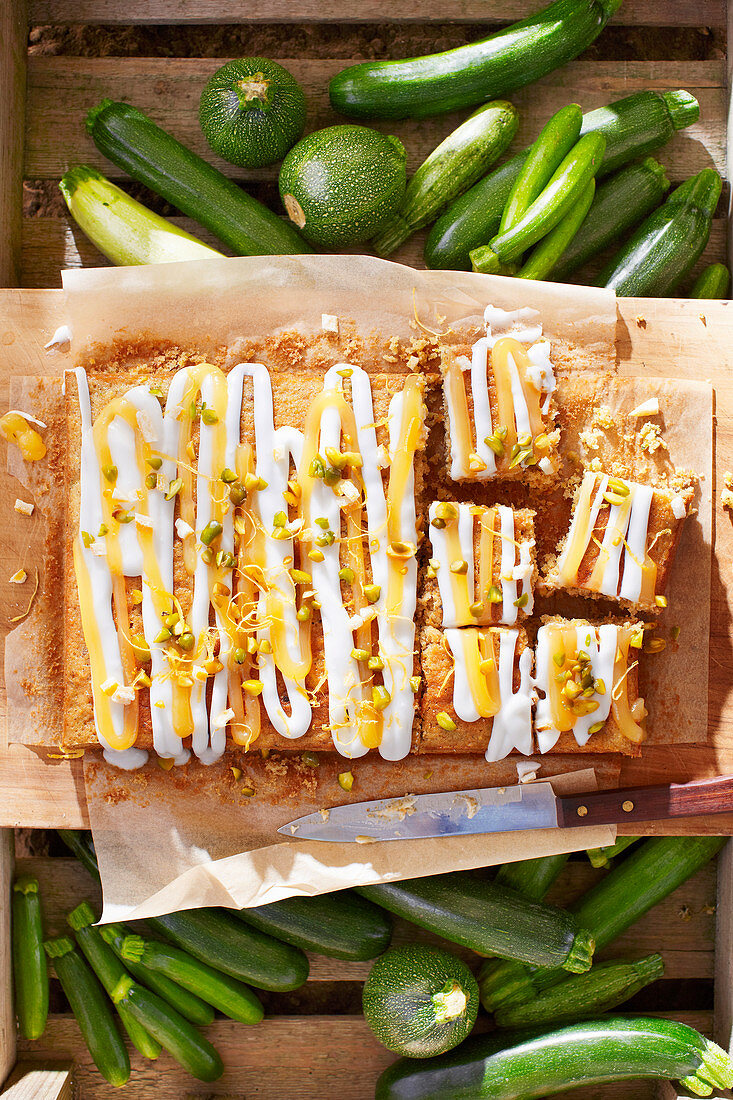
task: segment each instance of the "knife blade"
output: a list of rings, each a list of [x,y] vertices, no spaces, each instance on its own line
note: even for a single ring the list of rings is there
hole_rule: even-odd
[[[657,820],[733,811],[733,775],[681,784],[589,792],[568,796],[558,796],[548,781],[536,781],[522,785],[413,795],[347,804],[311,813],[281,826],[278,832],[291,838],[343,843],[361,843],[526,830]]]

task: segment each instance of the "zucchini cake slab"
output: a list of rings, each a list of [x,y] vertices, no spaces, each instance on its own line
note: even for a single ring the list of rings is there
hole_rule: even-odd
[[[485,334],[472,346],[441,346],[441,374],[365,371],[357,362],[336,363],[322,374],[274,370],[254,361],[223,367],[183,356],[152,369],[143,362],[91,364],[67,375],[68,477],[64,747],[103,745],[107,760],[127,769],[142,765],[151,749],[170,763],[219,760],[229,744],[256,749],[336,751],[349,759],[374,751],[393,761],[413,752],[483,753],[492,761],[513,753],[589,750],[638,753],[647,714],[638,693],[638,662],[645,623],[622,616],[657,610],[693,490],[681,492],[566,465],[549,343],[533,310],[504,311],[489,306]],[[578,486],[573,518],[538,576],[534,530],[558,486]],[[589,619],[535,617],[535,588],[559,601],[572,592],[610,598],[617,607],[588,602]],[[442,390],[446,417],[437,427],[439,462],[428,450],[425,396]]]

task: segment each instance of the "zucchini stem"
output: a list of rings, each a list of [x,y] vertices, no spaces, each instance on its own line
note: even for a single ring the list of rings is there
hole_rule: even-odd
[[[442,990],[431,997],[436,1009],[436,1022],[441,1023],[455,1019],[464,1014],[468,1001],[468,997],[457,979],[450,979],[445,985]]]

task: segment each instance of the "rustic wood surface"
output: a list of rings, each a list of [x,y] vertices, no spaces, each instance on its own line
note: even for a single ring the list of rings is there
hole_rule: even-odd
[[[489,6],[482,0],[460,0],[448,10],[439,0],[408,0],[397,7],[388,0],[304,0],[296,6],[288,0],[251,0],[245,5],[237,0],[173,0],[119,0],[29,0],[29,19],[32,24],[100,23],[107,24],[165,24],[331,22],[341,23],[422,22],[432,21],[471,22],[490,24],[525,18],[528,11],[527,0],[494,0]],[[613,18],[612,23],[632,25],[724,26],[726,11],[725,0],[674,0],[674,10],[671,14],[668,0],[627,0]],[[531,10],[537,10],[543,5],[533,2]]]
[[[0,118],[0,243],[0,286],[17,286],[21,283],[22,203],[24,133],[19,120],[24,119],[26,83],[26,47],[27,17],[25,0],[15,0],[0,4],[0,102],[4,105]]]
[[[74,1092],[74,1077],[72,1065],[67,1062],[58,1064],[48,1063],[39,1064],[28,1062],[21,1062],[17,1066],[7,1082],[2,1094],[2,1100],[73,1100]]]

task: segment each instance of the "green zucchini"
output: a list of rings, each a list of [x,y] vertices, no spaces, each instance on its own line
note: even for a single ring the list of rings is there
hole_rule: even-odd
[[[186,1020],[153,993],[134,981],[127,975],[118,984],[111,998],[117,1007],[123,1005],[158,1041],[186,1071],[199,1080],[211,1083],[222,1075],[224,1068],[220,1056],[211,1043]]]
[[[83,902],[67,915],[67,921],[75,934],[76,942],[108,995],[112,995],[118,983],[125,975],[125,969],[115,954],[102,937],[98,928],[92,926],[97,918],[88,902]],[[135,1047],[144,1057],[154,1061],[159,1055],[162,1047],[129,1012],[124,1005],[116,1005],[118,1015],[125,1031]]]
[[[552,176],[579,139],[583,116],[581,107],[576,104],[568,104],[555,113],[545,125],[531,147],[513,186],[504,209],[498,230],[500,235],[515,226],[551,180]]]
[[[406,183],[406,156],[404,147],[397,138],[366,127],[349,125],[329,127],[307,135],[290,150],[282,164],[279,177],[280,196],[289,218],[311,243],[331,250],[361,243],[378,233],[397,210],[404,196]]]
[[[358,887],[357,892],[399,916],[450,941],[479,952],[546,966],[558,965],[573,972],[582,972],[589,969],[593,952],[593,940],[565,910],[526,900],[514,892],[491,882],[471,877],[462,871],[400,882]]]
[[[663,297],[671,294],[691,270],[701,255],[709,239],[713,216],[722,190],[722,180],[714,169],[704,169],[671,193],[664,203],[647,218],[609,263],[599,277],[598,285],[614,290],[617,296]]]
[[[653,91],[638,92],[583,115],[581,134],[600,133],[606,138],[606,148],[597,178],[607,175],[635,158],[644,156],[665,144],[676,131],[692,124],[699,117],[699,103],[685,90],[660,93]],[[523,150],[481,180],[453,202],[433,226],[425,244],[425,260],[429,268],[470,269],[469,253],[490,239],[497,233],[503,211],[512,186],[528,154]]]
[[[688,298],[703,299],[726,299],[730,283],[730,273],[727,267],[721,263],[716,263],[708,266],[698,276],[688,294]]]
[[[209,908],[169,914],[147,919],[146,923],[164,938],[213,968],[256,987],[279,992],[296,989],[304,983],[308,976],[308,959],[299,949],[247,926],[222,909]]]
[[[100,881],[99,869],[91,833],[90,831],[70,830],[64,830],[58,829],[57,834],[94,879]]]
[[[496,884],[513,890],[533,901],[542,900],[561,873],[569,858],[569,852],[523,860],[505,864],[500,867],[494,879]]]
[[[615,960],[594,965],[586,974],[572,975],[528,1002],[504,1005],[496,1012],[494,1018],[497,1025],[504,1028],[550,1025],[592,1017],[611,1010],[628,1000],[643,988],[662,977],[664,970],[663,958],[656,953],[635,961]]]
[[[351,960],[367,960],[382,954],[390,944],[393,923],[383,910],[347,889],[339,892],[311,897],[292,897],[266,905],[234,911],[234,915],[255,928],[296,947],[330,957]]]
[[[449,1054],[428,1061],[400,1060],[386,1069],[377,1082],[376,1100],[527,1100],[566,1093],[578,1086],[637,1079],[679,1079],[694,1095],[710,1095],[713,1088],[727,1088],[733,1081],[733,1061],[725,1051],[686,1025],[665,1019],[605,1017],[599,1020],[571,1025],[544,1033],[499,1033],[473,1038]]]
[[[209,1026],[215,1017],[213,1007],[202,999],[160,973],[128,959],[125,967],[132,977],[150,989],[179,1012],[186,1019],[199,1026]],[[124,925],[115,923],[101,926],[99,930],[102,937],[112,948],[120,959],[123,940],[133,931]]]
[[[670,186],[663,167],[654,159],[650,157],[639,163],[632,163],[610,177],[599,186],[588,216],[552,271],[552,280],[565,282],[571,274],[609,246],[618,242],[628,230],[632,229],[659,205]]]
[[[149,970],[157,971],[205,1000],[230,1018],[245,1024],[252,1025],[259,1023],[264,1015],[264,1010],[257,996],[243,983],[193,958],[184,951],[174,946],[144,939],[136,934],[124,938],[121,950],[121,958],[126,962],[131,961],[144,964]]]
[[[690,837],[654,837],[643,842],[575,903],[570,908],[580,926],[589,929],[598,950],[603,949],[652,908],[691,877],[711,860],[725,843],[725,838],[700,836]],[[479,984],[482,1004],[490,1013],[511,1000],[516,1002],[530,1000],[539,992],[565,979],[562,969],[532,969],[510,961],[488,960],[480,967]]]
[[[444,1053],[462,1042],[470,1033],[475,1023],[479,1005],[478,986],[468,967],[457,957],[442,949],[422,944],[408,944],[388,951],[377,960],[371,970],[363,989],[363,1009],[366,1022],[379,1041],[391,1051],[413,1058],[424,1058]]]
[[[482,103],[530,83],[568,62],[592,44],[622,0],[555,0],[537,14],[472,44],[434,55],[393,61],[369,62],[350,66],[332,78],[329,87],[330,103],[336,111],[353,118],[423,118]]]
[[[512,227],[500,233],[489,242],[492,248],[504,263],[516,260],[530,247],[547,235],[580,200],[597,171],[605,149],[605,139],[601,134],[593,133],[581,138],[562,161],[541,193]]]
[[[87,129],[99,151],[118,167],[208,229],[237,255],[302,254],[312,251],[295,229],[178,141],[132,105],[105,100],[87,114]]]
[[[79,165],[67,170],[61,180],[59,186],[72,217],[96,248],[115,265],[133,265],[221,257],[221,253],[136,201],[94,169],[86,165]]]
[[[592,849],[587,850],[587,855],[592,866],[596,868],[601,868],[610,866],[612,860],[622,853],[629,847],[638,842],[640,838],[635,836],[623,836],[618,838],[614,844],[605,847]]]
[[[261,57],[248,57],[227,62],[209,78],[202,92],[199,109],[199,121],[205,137],[213,152],[233,164],[249,168],[259,168],[279,161],[302,135],[306,119],[306,101],[302,88],[289,71],[277,62]]]
[[[44,941],[44,948],[53,965],[93,1061],[102,1076],[115,1087],[121,1087],[128,1081],[130,1074],[130,1063],[128,1053],[116,1024],[110,1004],[101,985],[70,938],[66,936]]]
[[[412,233],[433,221],[451,201],[474,184],[507,149],[516,132],[519,116],[513,105],[506,101],[494,101],[481,107],[439,144],[417,170],[409,182],[399,208],[373,240],[372,245],[379,256],[387,256],[396,250]]]
[[[38,880],[25,874],[14,880],[12,891],[12,948],[15,1008],[21,1032],[26,1039],[35,1040],[41,1037],[45,1028],[49,1009],[49,984],[46,955],[43,946],[42,913]]]
[[[538,243],[524,262],[517,274],[519,278],[539,280],[547,279],[559,259],[565,251],[581,227],[589,212],[595,192],[595,180],[591,179],[573,206],[551,232]]]

